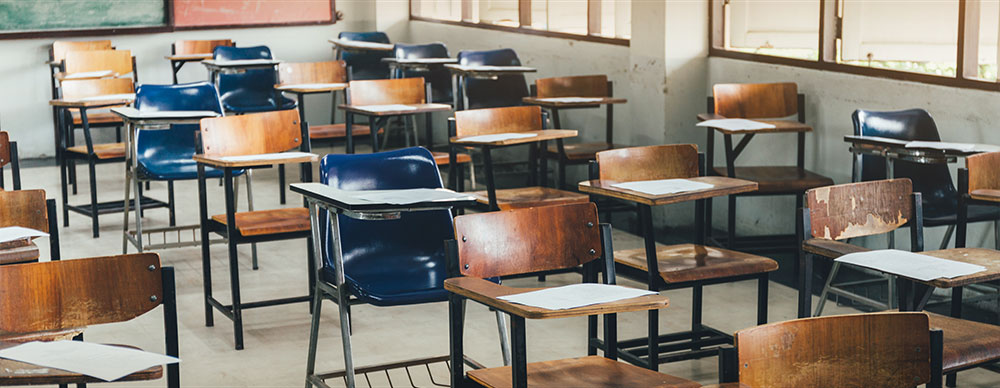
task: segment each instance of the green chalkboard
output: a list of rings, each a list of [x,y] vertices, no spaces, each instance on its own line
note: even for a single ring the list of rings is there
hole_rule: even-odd
[[[0,0],[0,33],[57,30],[78,30],[124,27],[147,27],[162,26],[166,24],[166,0]]]

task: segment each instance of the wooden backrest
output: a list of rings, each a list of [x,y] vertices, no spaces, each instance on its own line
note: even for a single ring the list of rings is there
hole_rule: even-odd
[[[281,63],[278,68],[279,76],[279,83],[284,84],[332,83],[343,83],[347,81],[347,69],[345,60],[337,61],[314,62],[304,63]]]
[[[71,100],[94,96],[117,94],[134,93],[133,79],[129,78],[102,78],[100,79],[68,80],[61,82],[63,100]]]
[[[302,140],[298,109],[287,110],[203,119],[200,122],[200,136],[204,156],[229,156],[263,154],[282,152],[300,147]]]
[[[968,170],[969,182],[968,190],[971,192],[975,190],[985,189],[996,190],[1000,189],[1000,152],[992,152],[973,155],[966,157],[966,166]]]
[[[459,256],[459,268],[462,275],[484,278],[569,268],[581,265],[600,257],[602,252],[596,205],[592,203],[576,204],[520,209],[459,216],[454,220]]]
[[[8,164],[12,161],[11,150],[9,135],[7,132],[0,131],[0,168]]]
[[[521,132],[542,130],[543,126],[540,106],[517,106],[510,107],[464,110],[455,112],[455,118],[456,136],[461,137],[500,133]]]
[[[45,191],[40,189],[34,190],[22,190],[6,191],[0,190],[0,227],[19,226],[42,231],[48,233],[49,231],[49,226]]]
[[[402,79],[387,79],[371,80],[351,81],[349,85],[350,104],[356,106],[398,104],[426,104],[425,83],[423,78],[404,78]]]
[[[713,86],[713,93],[715,113],[730,118],[780,118],[798,114],[798,98],[797,85],[793,83],[766,83],[764,84],[717,84]]]
[[[72,73],[111,70],[117,76],[129,74],[133,72],[133,64],[131,51],[127,50],[91,50],[89,51],[71,51],[66,54],[65,61],[66,65],[65,69],[66,73]]]
[[[220,40],[181,40],[173,43],[174,53],[178,55],[195,54],[212,54],[215,47],[220,46],[234,46],[232,39],[222,39]]]
[[[110,40],[98,40],[96,41],[54,41],[52,45],[51,52],[52,60],[58,62],[66,58],[66,54],[71,51],[112,50],[112,45]]]
[[[599,179],[622,182],[696,177],[699,176],[698,154],[697,145],[693,144],[676,144],[625,148],[597,152],[596,156],[599,166]]]
[[[90,325],[126,321],[139,316],[153,309],[163,301],[163,286],[159,256],[155,253],[125,255],[0,266],[0,338],[18,334],[86,327]]]
[[[911,219],[913,211],[912,195],[912,182],[907,178],[894,179],[835,185],[811,189],[806,192],[806,202],[810,215],[811,233],[813,237],[833,240],[843,240],[848,238],[873,235],[889,232],[901,227]]]
[[[589,75],[587,76],[574,76],[546,78],[535,80],[537,98],[578,97],[609,97],[607,75]]]
[[[844,315],[801,319],[764,325],[738,331],[736,337],[739,362],[739,382],[754,387],[784,388],[821,387],[914,387],[928,382],[930,378],[930,328],[927,314],[919,312]]]

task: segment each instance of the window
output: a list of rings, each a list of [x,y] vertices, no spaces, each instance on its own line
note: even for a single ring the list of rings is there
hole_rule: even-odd
[[[631,0],[410,0],[411,19],[433,21],[439,21],[462,25],[475,26],[536,34],[627,45],[630,36]]]
[[[887,0],[710,0],[710,55],[720,56],[867,75],[989,90],[1000,90],[998,78],[998,44],[1000,33],[1000,0],[933,0],[911,1]]]

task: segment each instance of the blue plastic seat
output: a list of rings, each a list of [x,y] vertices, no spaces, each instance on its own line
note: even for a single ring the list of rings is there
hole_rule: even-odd
[[[467,78],[463,89],[468,102],[466,109],[472,109],[502,107],[522,105],[522,99],[530,94],[523,74],[499,75],[496,80],[484,79],[473,79]],[[513,49],[497,49],[499,50],[475,51],[461,51],[458,55],[459,64],[470,66],[522,66],[520,61]]]
[[[379,306],[390,306],[442,301],[447,300],[447,293],[442,286],[447,274],[443,241],[454,238],[451,212],[446,210],[431,211],[404,212],[398,220],[359,220],[341,215],[339,221],[346,283],[351,292],[364,302]],[[439,171],[430,152],[421,146],[385,152],[368,154],[331,154],[324,157],[320,167],[320,182],[342,190],[375,190],[443,187]],[[327,230],[323,241],[324,261],[322,272],[325,281],[334,284],[335,269],[333,265],[332,234]],[[325,230],[329,223],[325,215],[321,214],[320,223]]]
[[[452,90],[451,75],[449,71],[442,67],[438,66],[428,70],[418,70],[414,69],[398,70],[394,78],[406,78],[423,77],[425,81],[431,84],[432,92],[432,102],[437,103],[452,103]],[[394,44],[394,55],[396,59],[450,58],[447,47],[442,43],[431,43],[427,44]]]
[[[248,113],[292,109],[296,107],[296,102],[283,96],[273,88],[278,83],[276,71],[269,69],[255,69],[236,74],[219,74],[218,79],[218,89],[222,104],[226,111],[240,113]],[[267,46],[241,47],[219,46],[213,50],[213,59],[221,60],[272,59],[272,54]]]
[[[197,178],[197,163],[191,158],[195,153],[195,133],[200,129],[197,124],[171,125],[170,130],[139,130],[136,136],[138,169],[137,174],[140,180],[188,180]],[[160,85],[144,84],[139,86],[136,91],[135,107],[142,112],[192,110],[214,111],[221,114],[223,111],[216,88],[208,82],[198,82],[178,85]],[[210,177],[222,177],[222,171],[208,167],[205,174]]]
[[[351,69],[351,80],[388,79],[390,74],[388,64],[383,62],[382,59],[393,56],[391,52],[373,51],[355,52],[341,51],[340,59],[344,60]],[[348,40],[390,44],[390,40],[384,32],[340,32],[337,38]]]

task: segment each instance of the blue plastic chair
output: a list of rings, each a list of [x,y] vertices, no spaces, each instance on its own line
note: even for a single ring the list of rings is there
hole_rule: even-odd
[[[343,59],[351,69],[351,80],[388,79],[390,75],[388,63],[382,62],[382,58],[392,57],[392,52],[387,52],[375,51],[353,52],[342,50],[338,50],[339,56],[337,59]],[[389,44],[390,40],[384,32],[340,32],[337,38],[348,40]]]
[[[336,289],[335,245],[327,212],[321,211],[318,216],[321,237],[322,263],[316,283],[307,367],[307,376],[314,375],[319,320],[323,299],[331,299],[339,305],[341,324],[350,322],[350,304],[365,303],[377,306],[394,306],[446,301],[449,293],[442,287],[447,275],[444,240],[455,239],[451,212],[447,210],[403,212],[398,220],[359,220],[339,214],[340,245],[344,262],[344,289]],[[424,188],[443,188],[443,183],[431,152],[420,146],[390,151],[367,154],[328,154],[322,160],[320,166],[320,182],[342,190],[378,190]],[[348,323],[343,329],[346,366],[353,372]]]
[[[240,114],[247,113],[292,109],[296,107],[296,102],[283,96],[273,88],[278,83],[276,71],[269,69],[255,69],[236,74],[219,74],[217,85],[222,104],[226,111]],[[213,50],[213,58],[217,60],[273,59],[268,46],[240,47],[218,46]]]
[[[452,103],[452,90],[451,75],[449,71],[442,67],[438,66],[428,70],[405,69],[407,70],[397,69],[394,78],[406,78],[423,77],[425,81],[431,84],[432,94],[432,102],[437,103]],[[395,44],[393,52],[396,59],[451,58],[447,48],[443,43],[418,44]]]
[[[529,96],[529,91],[523,74],[512,74],[508,75],[498,76],[495,80],[466,78],[463,86],[464,94],[468,101],[466,109],[472,109],[515,106],[522,105],[522,98]],[[475,51],[461,51],[458,55],[459,64],[469,66],[522,66],[520,61],[513,49],[497,49],[499,50]]]

